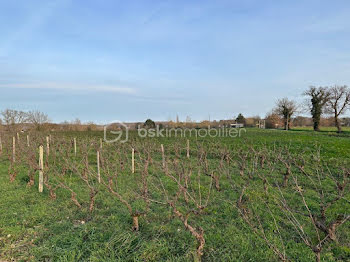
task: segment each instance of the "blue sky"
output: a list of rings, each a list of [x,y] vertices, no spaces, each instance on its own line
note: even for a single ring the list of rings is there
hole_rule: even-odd
[[[183,121],[188,114],[193,120],[215,119],[227,119],[241,112],[246,116],[257,115],[263,116],[273,107],[276,100],[285,96],[302,102],[301,93],[310,85],[350,84],[350,4],[349,0],[339,1],[277,1],[262,0],[219,1],[141,1],[93,0],[75,1],[71,0],[39,1],[26,0],[12,1],[0,0],[0,109],[11,108],[23,110],[40,110],[46,112],[52,120],[57,122],[79,118],[83,121],[107,122],[116,119],[124,121],[142,121],[148,118],[159,120],[175,119],[177,114]]]

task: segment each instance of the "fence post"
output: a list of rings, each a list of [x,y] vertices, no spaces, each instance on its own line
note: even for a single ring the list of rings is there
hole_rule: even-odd
[[[20,140],[19,135],[19,133],[18,132],[16,133],[17,137],[17,142],[19,145],[19,138]]]
[[[29,135],[26,136],[27,142],[27,147],[31,146],[30,145],[29,139]]]
[[[136,172],[135,171],[135,167],[134,158],[135,151],[133,147],[132,149],[132,173]]]
[[[102,139],[103,138],[100,138],[100,146],[101,150],[103,146]]]
[[[14,163],[16,159],[15,160],[16,146],[16,141],[15,137],[13,137],[12,142],[13,142],[12,145],[12,162]]]
[[[2,146],[2,139],[0,135],[0,156],[2,153],[2,149],[3,151]]]
[[[190,146],[188,138],[187,140],[187,158],[191,157],[190,156]]]
[[[76,157],[77,152],[76,139],[76,138],[73,139],[74,143],[74,153]]]
[[[162,158],[162,165],[164,169],[165,167],[165,159],[164,148],[163,144],[161,144],[161,148]]]
[[[100,152],[98,149],[97,154],[97,172],[98,182],[101,183],[100,167]]]
[[[44,152],[42,144],[39,148],[39,184],[38,188],[39,192],[43,192],[43,180],[44,182],[43,173],[43,153],[44,155],[43,150]]]
[[[48,157],[50,153],[50,147],[49,136],[47,136],[46,139],[47,154]]]

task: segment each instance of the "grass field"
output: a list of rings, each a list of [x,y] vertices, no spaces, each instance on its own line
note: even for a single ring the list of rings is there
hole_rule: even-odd
[[[319,132],[322,133],[327,133],[330,135],[334,134],[335,135],[346,136],[350,136],[350,127],[342,127],[342,132],[341,134],[337,134],[337,130],[336,127],[321,127]],[[308,131],[313,132],[313,128],[311,127],[294,127],[293,126],[292,131]]]
[[[341,172],[348,172],[350,165],[350,129],[339,135],[332,129],[325,129],[318,133],[304,128],[296,128],[291,131],[249,129],[238,138],[190,138],[191,153],[190,158],[186,157],[186,138],[149,138],[144,141],[135,140],[135,133],[127,145],[105,145],[102,152],[108,161],[102,165],[101,174],[107,181],[107,166],[118,168],[118,189],[125,199],[131,200],[133,208],[147,210],[146,215],[140,217],[140,229],[136,232],[131,229],[131,218],[127,208],[101,184],[97,183],[95,177],[89,178],[94,188],[98,190],[93,211],[89,212],[89,189],[72,168],[65,173],[64,181],[77,195],[81,208],[77,207],[71,200],[71,192],[59,186],[56,191],[56,199],[51,199],[49,190],[45,186],[43,194],[37,191],[38,175],[36,171],[34,187],[28,186],[28,167],[23,159],[16,168],[17,175],[13,182],[9,181],[11,147],[9,135],[4,143],[4,151],[0,160],[0,261],[193,261],[196,257],[197,241],[169,206],[151,202],[149,210],[143,200],[135,197],[134,192],[139,190],[144,167],[143,152],[150,152],[153,160],[149,167],[148,187],[150,198],[164,203],[164,196],[157,181],[163,181],[169,196],[174,197],[179,187],[162,173],[162,157],[159,147],[163,144],[170,171],[177,175],[177,168],[195,173],[189,182],[198,188],[188,188],[189,195],[197,200],[210,199],[199,215],[190,215],[189,224],[203,228],[205,243],[202,261],[279,261],[279,257],[267,243],[242,216],[242,210],[250,210],[249,221],[264,229],[267,239],[286,254],[290,261],[314,261],[315,257],[311,249],[305,245],[286,216],[273,202],[280,197],[278,188],[273,183],[281,184],[285,170],[281,162],[274,162],[274,157],[278,155],[276,148],[286,148],[291,156],[300,157],[311,162],[305,167],[317,182],[318,165],[327,166],[328,172],[338,179],[350,179],[340,176]],[[311,211],[317,213],[320,203],[317,193],[307,178],[303,178],[296,169],[292,169],[292,175],[286,188],[280,189],[284,196],[292,205],[305,211],[292,178],[297,177]],[[321,253],[321,261],[350,261],[350,220],[337,227],[337,241],[328,241]],[[69,165],[82,166],[82,144],[93,140],[97,145],[103,134],[91,132],[52,133],[54,149],[56,143],[76,137],[78,142],[78,155],[70,160]],[[350,213],[350,201],[349,188],[347,183],[343,197],[327,210],[327,222]],[[46,172],[53,184],[57,184],[55,176],[62,168],[51,155]],[[318,240],[308,218],[296,214],[311,242]],[[200,177],[201,182],[198,186],[197,173],[205,173],[206,167],[209,174],[215,173],[220,179],[220,190],[215,190],[211,177],[207,175]],[[338,193],[328,176],[318,183],[326,192]],[[189,204],[180,196],[176,203],[180,212],[195,209],[194,203]],[[135,175],[130,172],[130,146],[137,148]],[[235,206],[246,185],[246,207],[240,209]],[[91,172],[95,171],[96,160],[95,151],[89,150],[88,156]],[[265,158],[265,153],[267,161],[264,167],[254,166],[255,155]],[[222,164],[219,156],[229,154],[233,161]],[[246,167],[240,166],[242,153],[247,155]],[[46,137],[42,136],[29,150],[36,150],[37,146]],[[71,145],[68,141],[64,148],[71,153]],[[261,220],[258,224],[252,213],[256,213]],[[320,163],[313,159],[319,152]],[[120,161],[115,167],[112,161]],[[21,158],[20,148],[16,154]],[[269,186],[264,192],[263,186]]]

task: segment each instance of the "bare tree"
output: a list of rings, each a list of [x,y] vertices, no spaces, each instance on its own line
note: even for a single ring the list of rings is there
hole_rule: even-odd
[[[309,86],[311,87],[306,91],[305,91],[303,95],[308,96],[310,97],[310,101],[308,103],[309,108],[311,113],[314,125],[314,131],[319,131],[319,128],[321,116],[324,110],[324,108],[329,99],[330,95],[329,91],[327,87],[321,87],[317,88],[313,86]]]
[[[43,124],[50,122],[48,115],[42,112],[38,111],[29,111],[27,114],[27,116],[28,122],[32,123],[35,127],[37,130],[41,130]]]
[[[290,120],[292,116],[297,110],[297,106],[296,102],[287,98],[284,98],[277,101],[275,110],[273,111],[279,115],[283,117],[284,121],[284,129],[286,130],[290,129]]]
[[[5,110],[1,112],[1,114],[3,118],[4,123],[7,127],[9,129],[15,129],[15,127],[19,124],[23,124],[27,119],[27,115],[25,112],[21,111],[13,110],[9,109],[5,109]]]
[[[273,112],[270,112],[266,115],[265,120],[266,118],[266,128],[276,128],[281,125],[281,119],[279,115],[272,111]]]
[[[83,130],[82,126],[82,122],[81,121],[79,118],[74,119],[76,120],[71,121],[71,126],[74,131],[81,131]]]
[[[342,130],[341,129],[341,124],[339,118],[339,116],[345,113],[348,108],[350,104],[350,89],[346,86],[334,86],[329,88],[329,98],[327,102],[326,107],[327,112],[333,114],[335,123],[335,126],[337,127],[337,131],[339,134]]]

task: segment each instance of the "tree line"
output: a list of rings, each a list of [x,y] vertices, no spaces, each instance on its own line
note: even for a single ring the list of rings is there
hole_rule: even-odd
[[[314,131],[320,131],[321,115],[326,114],[332,115],[334,119],[334,123],[337,129],[337,132],[342,132],[340,117],[342,115],[349,109],[350,103],[350,89],[346,86],[339,86],[335,85],[330,87],[320,87],[310,86],[302,95],[307,97],[306,106],[312,117]],[[278,100],[274,109],[273,108],[273,113],[278,115],[282,117],[284,122],[284,129],[289,131],[292,117],[298,112],[301,107],[293,100],[287,98],[283,98]]]
[[[346,86],[339,86],[335,85],[330,87],[320,87],[310,86],[303,94],[307,99],[304,105],[299,105],[296,101],[286,98],[279,99],[271,112],[266,116],[266,127],[277,128],[282,118],[284,130],[290,130],[291,123],[296,114],[302,111],[307,111],[311,114],[314,131],[320,131],[321,119],[322,115],[325,114],[332,116],[334,124],[337,128],[337,132],[342,132],[342,122],[340,118],[349,109],[350,103],[350,89]],[[42,112],[33,110],[27,112],[9,109],[1,111],[0,124],[5,124],[8,130],[13,130],[26,124],[30,124],[35,130],[41,130],[51,122],[48,115]],[[172,121],[164,122],[159,122],[162,126],[191,127],[206,127],[209,125],[213,127],[218,126],[225,126],[232,122],[231,120],[223,120],[217,121],[203,121],[199,123],[191,122],[182,123],[178,121],[174,124]],[[71,123],[65,122],[58,125],[55,123],[53,129],[66,130],[71,130],[74,126],[73,130],[99,130],[98,126],[91,122],[84,125],[77,119]],[[236,123],[241,123],[247,126],[256,126],[260,120],[260,116],[246,118],[240,113],[235,120]],[[154,126],[155,124],[151,119],[147,119],[143,126]],[[135,127],[142,125],[142,123],[136,123]]]
[[[2,121],[8,128],[13,130],[16,126],[21,125],[27,123],[32,124],[35,128],[37,130],[41,130],[42,126],[50,122],[48,115],[42,112],[35,110],[26,112],[22,111],[9,109],[5,109],[5,110],[1,112],[2,120],[0,123],[0,125]]]

